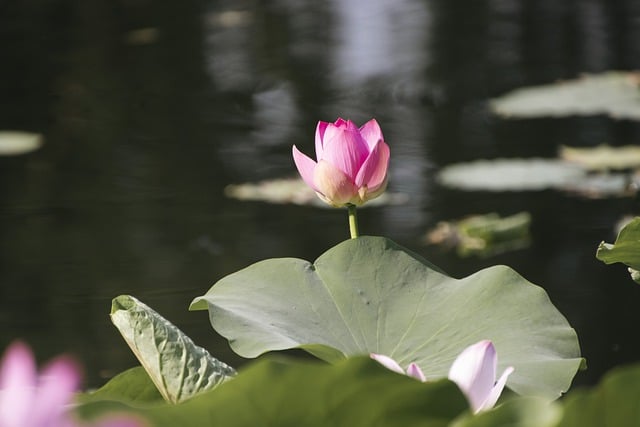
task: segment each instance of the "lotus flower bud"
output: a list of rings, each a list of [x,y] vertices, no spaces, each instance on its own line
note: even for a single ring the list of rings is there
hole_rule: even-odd
[[[387,174],[390,152],[389,147],[384,141],[381,129],[374,118],[359,128],[352,121],[339,118],[333,123],[319,121],[316,130],[315,140],[316,162],[293,146],[293,157],[298,170],[303,179],[318,195],[325,202],[336,207],[351,205],[359,206],[383,193],[387,184]]]

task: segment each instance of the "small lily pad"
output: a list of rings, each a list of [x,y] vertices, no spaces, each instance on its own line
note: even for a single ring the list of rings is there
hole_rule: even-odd
[[[41,147],[43,140],[42,135],[36,133],[32,133],[20,131],[0,131],[0,156],[11,156],[29,153],[36,150]]]
[[[561,146],[559,154],[561,159],[574,163],[588,170],[608,170],[612,169],[619,170],[635,168],[640,167],[640,145],[631,145],[615,147],[603,144],[598,146],[585,148],[577,147]]]
[[[481,160],[465,163],[453,164],[442,169],[438,176],[439,182],[446,186],[464,190],[511,191],[554,189],[563,188],[572,183],[585,178],[587,172],[579,166],[553,159],[531,158],[533,159],[507,159]]]
[[[281,178],[279,179],[265,180],[253,183],[234,184],[228,185],[225,189],[225,195],[230,198],[246,201],[259,201],[276,204],[285,204],[308,205],[325,208],[331,207],[319,199],[314,190],[307,185],[302,179],[296,178]],[[385,193],[380,196],[366,203],[363,207],[372,206],[404,204],[407,200],[407,196],[402,194]]]
[[[603,114],[618,119],[640,120],[640,72],[624,72],[610,71],[600,74],[590,74],[576,79],[538,86],[522,88],[508,93],[491,101],[490,105],[494,112],[507,118],[559,117],[575,115],[596,115]]]

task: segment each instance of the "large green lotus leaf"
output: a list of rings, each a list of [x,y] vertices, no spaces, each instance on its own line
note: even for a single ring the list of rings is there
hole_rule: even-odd
[[[565,415],[558,427],[635,426],[640,425],[640,364],[630,365],[631,366],[618,367],[606,374],[599,385],[593,389],[588,391],[583,390],[568,394],[565,403]]]
[[[635,72],[619,72],[611,71],[600,74],[586,75],[580,78],[544,85],[519,89],[492,100],[491,107],[497,113],[506,117],[533,117],[552,116],[589,115],[606,114],[614,118],[623,119],[640,120],[640,74]]]
[[[273,426],[283,427],[370,426],[400,427],[413,426],[445,427],[468,411],[467,401],[455,384],[447,380],[422,383],[409,377],[394,373],[368,358],[351,358],[332,365],[319,362],[267,357],[259,360],[243,369],[234,379],[213,390],[200,394],[185,402],[174,405],[167,404],[150,407],[117,406],[107,401],[95,401],[78,407],[79,411],[85,418],[103,415],[107,411],[117,410],[140,415],[149,420],[154,427],[190,427],[213,426],[238,427]]]
[[[467,346],[483,339],[493,340],[499,354],[499,369],[514,365],[515,369],[507,385],[516,392],[554,398],[566,391],[582,361],[575,332],[550,301],[544,289],[530,283],[507,266],[495,266],[459,280],[447,276],[413,253],[385,238],[365,236],[343,242],[320,256],[314,264],[295,258],[272,259],[259,262],[220,280],[205,295],[195,299],[190,309],[208,309],[212,327],[229,340],[234,351],[245,357],[254,357],[269,351],[300,347],[332,363],[347,356],[375,353],[391,356],[403,366],[415,361],[431,379],[444,377],[456,356]]]
[[[111,319],[162,395],[168,401],[174,403],[188,399],[198,393],[215,387],[234,375],[236,370],[214,358],[204,349],[194,344],[192,340],[174,325],[147,306],[133,297],[126,295],[122,295],[112,300]]]
[[[621,229],[614,244],[605,243],[604,241],[600,243],[596,253],[596,258],[608,264],[620,262],[628,266],[633,270],[640,270],[640,217],[636,217]],[[632,271],[632,277],[638,282],[636,274]]]

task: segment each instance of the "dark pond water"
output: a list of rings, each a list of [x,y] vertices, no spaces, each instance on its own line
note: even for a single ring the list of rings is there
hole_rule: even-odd
[[[361,232],[386,236],[426,257],[457,278],[493,264],[507,264],[547,291],[578,332],[590,369],[578,375],[576,384],[592,384],[614,365],[640,360],[636,328],[640,321],[640,291],[620,265],[606,266],[593,257],[599,241],[615,239],[614,225],[623,215],[639,213],[634,198],[591,200],[556,191],[494,193],[457,191],[441,187],[434,178],[442,166],[481,158],[555,156],[560,144],[588,147],[604,143],[619,145],[640,143],[640,124],[603,117],[504,121],[491,114],[486,100],[516,87],[575,77],[583,72],[640,69],[640,3],[633,1],[487,0],[461,3],[442,0],[221,1],[197,2],[28,0],[0,3],[0,128],[41,132],[47,141],[40,151],[0,160],[0,346],[19,336],[29,342],[42,360],[66,350],[77,354],[86,367],[90,386],[137,362],[109,320],[110,300],[121,293],[132,294],[153,307],[218,357],[234,365],[242,363],[214,333],[204,312],[187,312],[188,304],[218,279],[262,258],[288,256],[313,259],[348,236],[345,211],[238,201],[223,196],[227,184],[295,175],[290,145],[312,153],[315,122],[343,116],[360,123],[376,116],[392,150],[389,190],[409,195],[407,204],[361,210]],[[524,210],[532,213],[532,242],[528,248],[488,258],[466,257],[421,243],[424,233],[439,221],[495,211],[505,215]]]

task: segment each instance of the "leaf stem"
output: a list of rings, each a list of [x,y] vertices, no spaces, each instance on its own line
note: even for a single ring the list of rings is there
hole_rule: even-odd
[[[352,204],[347,204],[349,221],[349,226],[351,238],[354,239],[358,237],[359,236],[357,218],[356,205]]]

